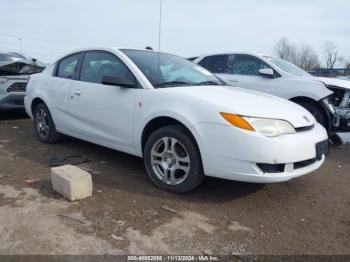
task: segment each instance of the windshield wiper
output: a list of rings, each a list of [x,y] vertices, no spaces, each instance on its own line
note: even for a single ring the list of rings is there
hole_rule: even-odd
[[[169,82],[164,82],[157,84],[154,85],[154,87],[166,87],[170,86],[185,85],[192,85],[192,83],[190,83],[182,81],[167,81]]]
[[[197,85],[223,85],[223,83],[215,81],[203,81],[205,82],[201,82],[194,84]]]

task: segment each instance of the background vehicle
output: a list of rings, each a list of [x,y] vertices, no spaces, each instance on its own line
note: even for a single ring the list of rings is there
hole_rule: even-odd
[[[350,76],[340,76],[336,78],[340,79],[345,80],[346,80],[350,81]]]
[[[198,186],[206,175],[235,180],[264,183],[285,181],[311,172],[319,168],[324,161],[328,143],[326,131],[309,112],[295,104],[276,97],[243,89],[233,89],[225,85],[215,76],[203,68],[177,56],[142,50],[105,48],[79,50],[64,56],[41,73],[30,78],[25,99],[26,112],[34,119],[34,124],[39,140],[49,143],[57,141],[60,133],[75,137],[144,158],[147,172],[152,181],[162,189],[179,193],[187,192]]]
[[[273,56],[254,53],[224,53],[190,58],[191,60],[216,74],[227,83],[233,86],[237,86],[252,89],[281,97],[294,102],[302,106],[312,113],[318,121],[327,129],[329,133],[340,132],[350,132],[350,82],[333,78],[315,77],[294,65],[280,58]]]
[[[34,59],[30,59],[20,54],[8,52],[9,53],[0,53],[0,109],[24,109],[24,99],[28,78],[30,74],[41,72],[45,67],[44,63],[39,62]]]

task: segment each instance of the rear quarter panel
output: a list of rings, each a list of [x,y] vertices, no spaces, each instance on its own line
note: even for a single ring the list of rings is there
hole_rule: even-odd
[[[48,107],[51,113],[50,106],[50,97],[49,92],[51,85],[51,76],[44,74],[41,73],[37,74],[31,75],[27,87],[25,99],[25,107],[28,114],[32,117],[32,112],[31,107],[32,103],[35,98],[39,98],[44,101],[44,102]]]

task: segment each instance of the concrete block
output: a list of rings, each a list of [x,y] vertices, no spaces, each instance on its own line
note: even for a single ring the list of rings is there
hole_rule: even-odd
[[[91,175],[87,172],[75,166],[71,165],[65,165],[63,166],[51,168],[50,176],[51,178],[51,182],[53,189],[71,201],[87,198],[86,197],[91,197],[93,188]]]

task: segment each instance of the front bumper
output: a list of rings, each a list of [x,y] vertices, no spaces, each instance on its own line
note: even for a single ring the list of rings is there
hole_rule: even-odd
[[[350,132],[350,91],[348,91],[344,93],[342,100],[338,106],[333,105],[330,101],[330,97],[327,97],[322,100],[322,104],[327,112],[329,116],[329,120],[331,124],[330,128],[332,132]]]
[[[316,159],[316,144],[320,142],[328,139],[327,132],[318,122],[313,129],[306,131],[302,131],[295,134],[288,135],[272,138],[265,137],[258,133],[239,129],[232,126],[222,125],[210,123],[203,123],[194,127],[195,131],[200,138],[198,139],[203,163],[205,175],[232,180],[261,183],[267,183],[287,181],[293,178],[310,173],[318,169],[322,165],[325,160],[324,154],[320,159]],[[282,164],[283,168],[280,172],[266,173],[257,165],[261,163],[268,164]],[[302,165],[299,163],[306,163]]]
[[[5,76],[8,80],[3,84],[0,85],[0,109],[5,109],[3,110],[12,109],[24,109],[24,97],[26,93],[26,88],[28,76]]]

